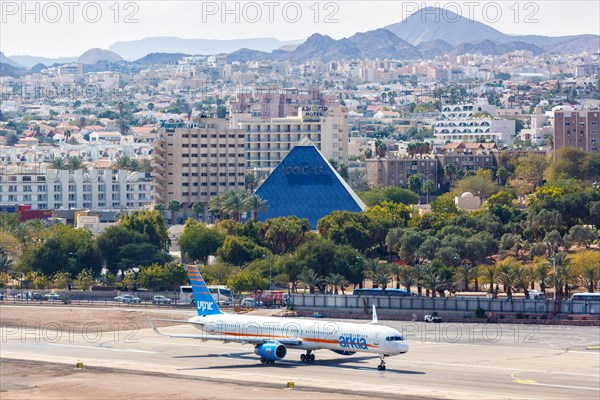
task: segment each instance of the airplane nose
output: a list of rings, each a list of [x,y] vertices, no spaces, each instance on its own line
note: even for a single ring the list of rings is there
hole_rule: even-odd
[[[402,342],[398,344],[399,346],[399,351],[400,353],[404,353],[408,352],[409,347],[408,343],[404,342]]]

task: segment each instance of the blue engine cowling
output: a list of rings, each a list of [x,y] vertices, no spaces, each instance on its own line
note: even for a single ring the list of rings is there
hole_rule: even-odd
[[[340,350],[330,350],[338,354],[347,356],[355,354],[356,352]]]
[[[287,349],[283,344],[275,342],[270,343],[266,343],[259,345],[255,347],[255,354],[265,358],[266,360],[273,361],[281,360],[285,357],[287,353]]]

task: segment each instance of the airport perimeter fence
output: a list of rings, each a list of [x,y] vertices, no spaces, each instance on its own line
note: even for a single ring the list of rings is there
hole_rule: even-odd
[[[451,297],[439,298],[407,296],[403,297],[380,296],[331,295],[307,294],[291,294],[289,302],[294,309],[334,309],[338,311],[350,311],[369,310],[374,304],[378,309],[387,310],[425,311],[441,311],[472,312],[478,308],[494,313],[537,314],[543,315],[554,314],[555,304],[553,300],[537,300],[521,298],[506,299],[474,298],[455,298]],[[562,300],[556,300],[556,314],[575,314],[600,316],[600,302],[596,301]]]

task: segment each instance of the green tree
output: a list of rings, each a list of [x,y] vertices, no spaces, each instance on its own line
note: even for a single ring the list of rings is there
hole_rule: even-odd
[[[204,213],[205,207],[205,203],[201,202],[202,201],[197,201],[192,204],[192,211],[196,219],[199,219],[200,215],[203,215]]]
[[[175,225],[175,217],[176,213],[180,210],[182,206],[180,202],[176,200],[173,200],[168,203],[167,208],[171,213],[171,223]]]
[[[246,209],[252,212],[253,221],[256,222],[258,221],[258,213],[261,211],[265,211],[268,207],[268,203],[266,200],[255,194],[254,194],[247,197],[244,203]]]
[[[250,238],[238,236],[227,236],[222,244],[217,251],[217,256],[221,261],[238,266],[242,266],[256,259],[264,257],[269,253],[268,249],[257,245]]]
[[[121,223],[126,229],[147,235],[150,243],[163,251],[168,251],[170,244],[166,223],[160,211],[156,209],[154,210],[135,210],[124,214]]]
[[[93,278],[92,271],[89,269],[83,269],[76,275],[75,279],[75,283],[79,289],[79,290],[83,290],[85,291],[89,290],[94,280]]]
[[[423,190],[426,194],[426,203],[429,204],[429,194],[435,191],[436,189],[435,183],[430,179],[426,179],[423,183]]]
[[[298,277],[299,281],[305,284],[309,289],[310,294],[314,294],[316,288],[320,286],[323,282],[323,277],[314,270],[309,268],[305,268]]]
[[[344,293],[344,288],[348,283],[346,277],[341,274],[337,273],[335,273],[328,275],[325,279],[326,283],[332,287],[333,288],[333,292],[336,296],[338,293],[338,287],[341,291],[343,295]]]
[[[310,225],[307,219],[303,218],[301,219],[294,216],[288,217],[280,217],[268,220],[264,224],[264,238],[270,249],[275,253],[279,255],[293,251],[304,241],[306,235],[310,230]]]
[[[58,288],[61,289],[67,289],[68,286],[71,282],[71,274],[65,271],[57,271],[53,276],[52,281],[53,285]]]
[[[565,241],[569,243],[583,245],[587,249],[589,249],[592,243],[598,239],[598,233],[594,229],[580,225],[575,225],[570,229],[568,234],[565,237]]]
[[[423,181],[421,175],[417,174],[414,174],[409,177],[407,183],[409,191],[410,190],[417,194],[419,194],[422,190],[423,185]]]
[[[209,227],[198,221],[188,219],[185,223],[183,231],[179,241],[181,249],[190,260],[197,260],[206,264],[209,255],[216,255],[217,250],[221,247],[225,239],[225,235],[216,229]]]

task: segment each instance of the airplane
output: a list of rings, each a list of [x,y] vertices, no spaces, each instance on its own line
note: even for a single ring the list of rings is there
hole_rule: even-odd
[[[409,346],[407,342],[397,329],[379,325],[375,305],[373,309],[372,321],[365,324],[309,319],[228,314],[222,312],[213,298],[196,266],[188,264],[187,269],[191,284],[198,315],[187,320],[161,319],[148,318],[153,329],[157,334],[174,338],[186,338],[199,339],[203,341],[214,340],[255,345],[255,352],[263,364],[272,364],[286,357],[288,348],[306,350],[306,354],[301,354],[300,361],[310,363],[315,361],[314,350],[327,349],[341,355],[351,355],[357,352],[375,353],[380,357],[379,371],[385,371],[385,357],[407,353]],[[157,327],[154,321],[163,321],[190,324],[201,330],[203,334],[162,334]]]

